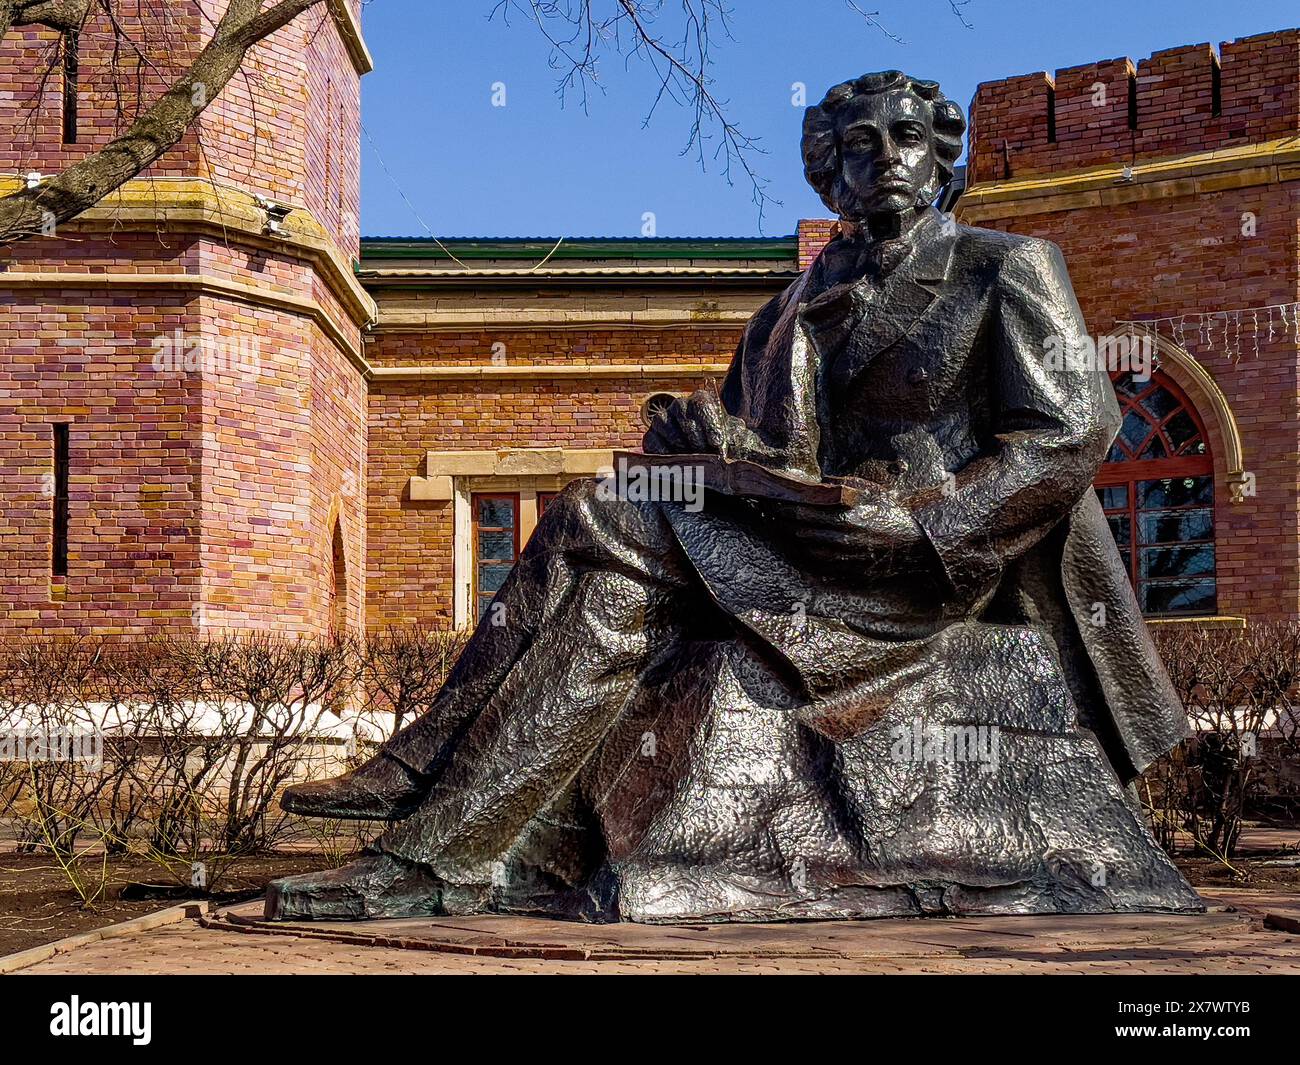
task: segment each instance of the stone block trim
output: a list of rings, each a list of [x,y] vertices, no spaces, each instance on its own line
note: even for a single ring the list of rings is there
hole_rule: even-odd
[[[594,474],[612,449],[638,447],[645,430],[642,409],[649,393],[687,393],[717,380],[713,374],[701,371],[650,380],[638,377],[443,379],[371,380],[368,402],[367,570],[366,624],[372,630],[402,624],[456,625],[455,563],[457,486],[479,492],[494,484],[505,490],[556,490],[572,478]],[[593,350],[628,341],[627,333],[593,333],[589,340]],[[727,347],[733,347],[739,335],[732,333]]]

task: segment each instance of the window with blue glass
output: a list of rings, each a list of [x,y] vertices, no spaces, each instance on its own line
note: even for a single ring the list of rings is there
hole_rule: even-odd
[[[473,494],[471,501],[474,530],[474,599],[476,619],[481,619],[496,593],[504,583],[518,558],[519,548],[519,495],[515,493],[491,494]]]
[[[1213,614],[1216,608],[1213,463],[1204,426],[1190,401],[1172,380],[1158,371],[1145,381],[1125,372],[1112,377],[1123,416],[1120,431],[1096,480],[1095,488],[1144,614],[1151,616],[1191,616]]]

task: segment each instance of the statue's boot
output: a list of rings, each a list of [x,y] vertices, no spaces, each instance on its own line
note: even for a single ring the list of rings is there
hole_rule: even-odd
[[[341,819],[370,820],[399,820],[406,817],[419,806],[428,789],[427,781],[396,758],[382,752],[355,770],[327,780],[306,782],[289,786],[281,797],[281,808],[291,813],[307,816]]]
[[[460,898],[466,890],[449,886],[425,867],[383,854],[371,854],[337,869],[293,876],[273,881],[268,886],[264,915],[267,920],[352,920],[433,916],[446,913],[444,895]]]

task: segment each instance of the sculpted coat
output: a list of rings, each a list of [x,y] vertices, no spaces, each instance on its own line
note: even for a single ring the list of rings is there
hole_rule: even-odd
[[[1104,369],[1046,369],[1047,339],[1070,344],[1088,333],[1058,248],[1048,242],[954,224],[930,210],[909,257],[880,283],[867,278],[827,288],[827,263],[839,250],[833,241],[808,271],[751,319],[721,391],[722,404],[745,428],[734,432],[733,455],[812,477],[857,476],[889,484],[901,495],[931,550],[923,551],[904,534],[892,566],[859,582],[848,567],[756,584],[736,580],[732,559],[770,551],[795,572],[803,565],[770,524],[718,521],[713,510],[673,520],[687,553],[719,602],[815,677],[818,662],[803,655],[808,629],[851,630],[893,640],[925,636],[960,618],[1024,622],[1046,627],[1059,648],[1073,694],[1121,779],[1130,779],[1187,735],[1186,717],[1155,650],[1091,483],[1119,428],[1118,405]]]

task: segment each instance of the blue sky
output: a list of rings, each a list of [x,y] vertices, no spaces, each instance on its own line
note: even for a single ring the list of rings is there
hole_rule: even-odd
[[[363,234],[460,236],[637,236],[646,212],[653,212],[659,237],[759,235],[759,216],[743,174],[729,186],[712,160],[703,172],[696,157],[683,157],[690,115],[668,102],[643,126],[656,86],[645,66],[609,54],[603,62],[603,92],[590,94],[586,114],[574,95],[561,107],[546,44],[536,27],[521,17],[487,19],[495,0],[368,0],[363,25],[377,68],[363,80]],[[1208,0],[972,0],[961,9],[972,29],[965,28],[944,0],[854,0],[902,44],[870,25],[843,0],[733,0],[732,39],[716,42],[714,73],[716,95],[730,101],[729,117],[769,152],[754,161],[780,205],[768,204],[761,231],[768,235],[791,233],[800,217],[822,217],[826,212],[802,180],[798,148],[802,110],[791,103],[793,82],[805,83],[811,103],[830,85],[869,70],[896,68],[939,81],[948,95],[966,106],[980,81],[1126,55],[1138,60],[1159,49],[1204,41],[1220,41],[1300,24],[1294,0],[1254,0],[1239,4]],[[505,83],[506,107],[493,107],[493,84]],[[664,0],[664,19],[671,22],[678,0]]]

